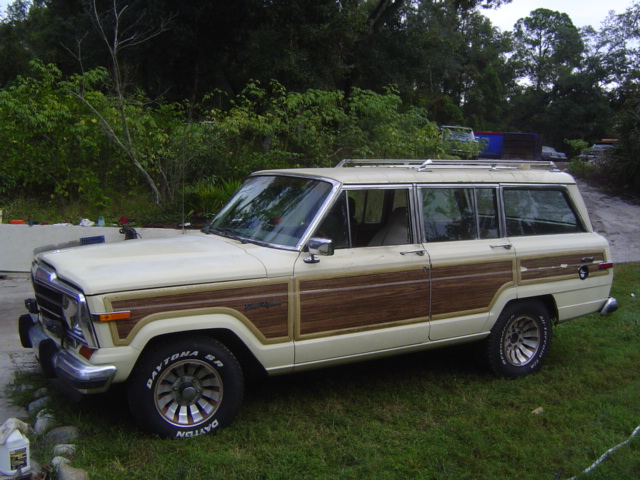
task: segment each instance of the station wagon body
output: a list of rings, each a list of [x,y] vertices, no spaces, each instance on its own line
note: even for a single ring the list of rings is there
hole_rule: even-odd
[[[169,437],[198,436],[230,423],[241,405],[245,369],[255,367],[273,375],[471,341],[485,341],[489,365],[498,376],[515,377],[538,371],[550,347],[552,324],[595,312],[610,314],[618,305],[610,295],[613,272],[607,240],[594,232],[574,178],[545,162],[467,161],[347,160],[335,168],[288,169],[256,172],[204,230],[174,239],[130,241],[38,254],[32,272],[36,299],[28,302],[30,312],[19,319],[22,344],[34,348],[46,374],[80,393],[104,392],[114,383],[126,382],[130,407],[143,430]]]

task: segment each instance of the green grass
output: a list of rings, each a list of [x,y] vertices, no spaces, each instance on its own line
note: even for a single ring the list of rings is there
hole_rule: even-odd
[[[91,480],[142,479],[391,479],[567,479],[576,475],[585,480],[637,479],[640,471],[640,435],[616,451],[589,475],[578,475],[612,447],[626,440],[640,421],[640,264],[618,265],[613,292],[622,308],[610,317],[592,315],[557,326],[548,362],[538,374],[514,381],[494,378],[483,366],[479,348],[465,346],[301,374],[266,379],[250,385],[239,418],[228,428],[210,436],[180,441],[162,440],[141,435],[134,427],[120,391],[86,398],[77,406],[54,393],[53,409],[60,422],[80,426],[82,436],[73,465],[88,470]],[[531,413],[540,406],[545,410],[540,414]]]

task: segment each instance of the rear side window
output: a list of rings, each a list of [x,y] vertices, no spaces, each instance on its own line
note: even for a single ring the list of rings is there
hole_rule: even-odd
[[[426,242],[436,242],[495,238],[499,236],[497,208],[497,192],[495,188],[450,187],[438,188],[427,187],[421,189],[424,232]]]
[[[533,188],[519,187],[517,188],[504,188],[503,193],[506,219],[507,237],[522,236],[577,233],[586,231],[573,207],[566,192],[562,189],[554,188]]]

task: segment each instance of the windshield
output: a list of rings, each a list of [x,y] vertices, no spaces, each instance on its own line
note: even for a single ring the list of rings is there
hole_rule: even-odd
[[[331,192],[332,186],[330,182],[287,176],[256,176],[248,179],[241,188],[204,231],[245,241],[278,246],[293,247],[297,246],[318,211]]]

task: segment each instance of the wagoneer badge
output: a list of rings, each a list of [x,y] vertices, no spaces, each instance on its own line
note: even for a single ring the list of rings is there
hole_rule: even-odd
[[[247,311],[260,308],[267,308],[267,309],[271,307],[282,305],[283,302],[271,302],[266,301],[256,304],[246,304],[244,310]]]

